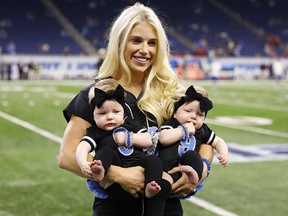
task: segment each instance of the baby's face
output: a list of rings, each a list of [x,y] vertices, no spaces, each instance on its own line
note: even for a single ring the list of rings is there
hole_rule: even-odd
[[[100,108],[95,107],[94,114],[94,120],[97,126],[102,129],[108,131],[112,130],[119,126],[119,125],[123,124],[124,120],[124,108],[116,100],[112,99],[113,100],[106,100],[102,105]]]
[[[202,127],[203,124],[205,119],[205,112],[201,112],[200,108],[200,104],[199,101],[195,100],[193,101],[184,103],[183,105],[179,107],[177,111],[175,112],[174,117],[175,118],[179,121],[178,122],[182,124],[187,123],[193,122],[194,125],[196,130]]]

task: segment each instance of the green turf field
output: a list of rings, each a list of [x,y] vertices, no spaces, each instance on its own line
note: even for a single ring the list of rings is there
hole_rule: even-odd
[[[206,201],[201,207],[188,201],[183,201],[185,216],[239,215],[248,216],[281,216],[288,215],[288,207],[286,203],[288,199],[288,82],[277,84],[273,81],[221,81],[215,86],[206,81],[198,81],[193,84],[201,85],[207,89],[210,97],[214,104],[214,108],[208,115],[207,123],[219,136],[223,137],[231,148],[231,163],[226,169],[215,163],[212,167],[212,172],[205,185],[205,189],[196,196],[196,201]],[[84,216],[92,214],[93,195],[86,189],[85,180],[57,167],[57,156],[59,148],[59,143],[66,124],[62,114],[62,110],[77,92],[89,83],[88,81],[18,81],[6,82],[0,81],[0,162],[1,166],[0,179],[0,216]],[[190,82],[183,82],[186,86]]]

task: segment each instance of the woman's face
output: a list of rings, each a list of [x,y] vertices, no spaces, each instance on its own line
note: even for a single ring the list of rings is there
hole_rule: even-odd
[[[153,63],[155,57],[157,53],[157,45],[158,41],[157,34],[154,28],[149,23],[143,22],[134,26],[128,38],[124,53],[125,60],[129,68],[133,72],[145,72]]]

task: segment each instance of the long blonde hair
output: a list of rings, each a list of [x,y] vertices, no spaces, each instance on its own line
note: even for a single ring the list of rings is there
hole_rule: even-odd
[[[118,18],[114,22],[110,31],[109,38],[109,43],[107,49],[107,54],[99,70],[98,78],[101,79],[109,77],[113,77],[114,79],[119,80],[123,74],[119,73],[120,64],[124,69],[125,77],[127,77],[127,85],[131,84],[131,72],[124,58],[124,52],[127,41],[133,27],[141,22],[145,22],[151,25],[156,31],[158,38],[158,50],[153,64],[147,73],[145,73],[144,82],[144,93],[137,105],[145,113],[151,113],[156,119],[159,126],[163,123],[164,120],[172,117],[175,100],[175,96],[177,97],[180,93],[181,86],[175,73],[169,63],[170,48],[164,27],[155,12],[151,8],[147,7],[140,3],[135,3],[135,4],[124,9]]]

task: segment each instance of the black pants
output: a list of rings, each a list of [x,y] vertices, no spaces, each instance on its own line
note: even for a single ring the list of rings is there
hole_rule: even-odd
[[[123,165],[123,162],[129,162],[130,160],[130,165],[139,166],[144,167],[145,184],[145,188],[148,183],[154,180],[159,184],[161,188],[160,192],[153,197],[149,199],[145,202],[145,211],[147,211],[149,216],[162,216],[165,208],[166,199],[168,198],[171,189],[171,185],[167,180],[162,179],[163,167],[161,159],[158,157],[153,155],[147,156],[141,151],[142,154],[138,155],[139,156],[137,159],[137,152],[129,157],[123,157],[121,161],[120,156],[115,150],[107,146],[103,146],[97,153],[94,159],[100,159],[106,172],[112,164],[120,166]],[[129,214],[130,210],[135,213],[131,214],[134,215],[138,214],[139,209],[142,209],[142,201],[141,204],[141,208],[137,207],[138,201],[134,204],[135,198],[130,194],[123,190],[119,184],[113,184],[105,190],[109,195],[110,201],[117,207],[113,207],[113,209],[104,208],[104,211],[109,211],[112,215],[116,214],[120,215],[120,212],[124,211],[125,215]],[[137,209],[130,209],[135,207]],[[129,210],[129,212],[126,211]]]
[[[165,147],[161,147],[159,150],[159,156],[162,161],[164,169],[164,171],[168,172],[170,170],[174,167],[177,167],[179,164],[184,165],[188,165],[192,167],[197,173],[200,180],[202,178],[203,166],[203,162],[199,153],[195,151],[186,151],[180,158],[178,151],[178,145],[171,145],[173,146]],[[171,175],[175,183],[182,175],[181,173],[177,173],[172,175]]]
[[[144,168],[145,169],[144,173],[145,177],[145,185],[153,180],[154,180],[159,183],[162,178],[163,166],[161,161],[159,157],[153,155],[147,156],[145,156],[145,153],[141,150],[140,154],[139,151],[135,153],[130,156],[124,156],[120,157],[119,153],[116,152],[116,150],[108,146],[105,146],[98,150],[96,156],[95,154],[94,160],[101,160],[103,166],[105,171],[105,175],[107,174],[108,170],[112,164],[118,166],[127,167],[136,166],[140,166]]]
[[[93,216],[142,216],[142,211],[144,203],[143,198],[133,199],[135,200],[130,200],[130,202],[122,202],[114,201],[108,198],[109,199],[103,199],[95,198],[93,208]],[[183,211],[180,200],[176,198],[171,198],[166,200],[165,210],[164,212],[164,216],[183,216]],[[144,216],[146,215],[145,213]]]

